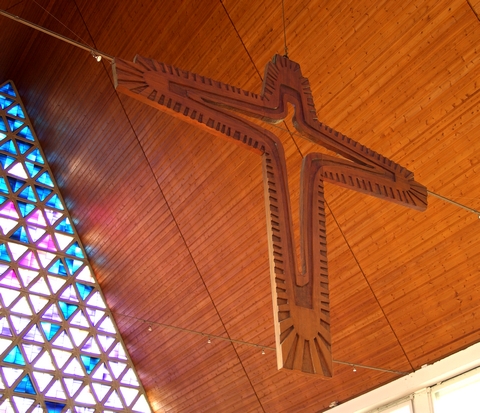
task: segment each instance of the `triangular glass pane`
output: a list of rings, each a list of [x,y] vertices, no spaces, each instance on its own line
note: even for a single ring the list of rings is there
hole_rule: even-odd
[[[10,192],[5,180],[3,177],[0,177],[0,192],[7,194],[11,193]]]
[[[54,383],[48,390],[46,394],[47,397],[52,397],[58,399],[66,399],[65,393],[61,384],[60,380],[58,380],[54,382]]]
[[[31,153],[28,154],[26,158],[31,161],[43,164],[45,163],[43,158],[39,150],[38,149],[34,149]]]
[[[83,262],[69,258],[65,258],[65,262],[68,268],[70,275],[74,275],[77,270],[83,265]]]
[[[19,335],[25,328],[29,324],[31,320],[27,318],[16,316],[11,315],[10,318],[14,329],[16,334]]]
[[[9,140],[1,144],[0,146],[0,150],[14,155],[17,155],[17,151],[13,141],[11,140]]]
[[[17,219],[20,217],[19,216],[13,202],[11,201],[10,201],[6,203],[0,208],[0,215],[2,215],[11,218]]]
[[[19,268],[18,273],[23,284],[25,288],[26,287],[39,275],[38,271],[34,271],[27,269],[23,268]]]
[[[56,211],[45,208],[44,212],[50,225],[54,225],[56,221],[58,221],[64,215],[60,212]]]
[[[78,308],[78,306],[76,305],[65,303],[66,302],[59,301],[58,304],[65,319],[68,320],[72,315]]]
[[[38,182],[45,185],[50,187],[54,187],[54,185],[49,173],[46,170],[44,173],[39,176],[36,180]]]
[[[77,242],[76,242],[66,250],[66,254],[72,255],[78,258],[84,258],[84,255],[82,251]]]
[[[73,358],[67,366],[65,367],[64,372],[70,375],[72,375],[80,377],[84,377],[85,373],[82,367],[79,362],[76,358]]]
[[[28,244],[29,242],[29,240],[26,231],[24,227],[19,227],[10,237],[10,239],[13,240]]]
[[[135,404],[133,408],[133,409],[135,412],[146,413],[150,413],[151,411],[145,396],[142,394],[138,400]]]
[[[24,371],[23,369],[19,369],[6,367],[4,367],[1,369],[4,375],[5,379],[6,382],[9,387],[17,380]]]
[[[45,370],[49,371],[53,371],[56,369],[55,368],[53,364],[52,359],[50,355],[46,350],[40,357],[34,365],[35,369]]]
[[[43,349],[42,347],[30,344],[23,344],[23,350],[29,363],[32,363],[33,361]]]
[[[0,244],[0,260],[1,260],[5,261],[10,262],[11,260],[8,254],[5,244]]]
[[[106,307],[103,299],[98,291],[96,291],[91,297],[91,298],[87,300],[87,304],[90,306],[98,307],[103,309],[107,308]]]
[[[124,350],[121,344],[122,343],[118,343],[110,353],[110,357],[119,359],[124,360],[128,359],[127,358]]]
[[[63,205],[60,199],[57,194],[54,194],[46,203],[46,205],[52,208],[53,208],[60,210],[64,210]]]
[[[107,369],[105,365],[106,364],[101,364],[94,372],[92,376],[94,379],[99,380],[111,382],[112,378],[110,373]]]
[[[69,285],[62,293],[60,297],[62,299],[77,302],[79,301],[77,295],[75,288],[73,285]]]
[[[16,346],[12,348],[12,350],[3,358],[3,362],[23,366],[25,365],[25,360],[18,346]]]
[[[29,394],[36,394],[36,392],[32,382],[29,375],[27,373],[27,375],[23,377],[19,384],[15,387],[14,392],[24,393]]]
[[[66,281],[66,279],[52,276],[48,274],[47,278],[49,282],[51,288],[54,294],[56,293],[62,288]]]
[[[25,267],[34,269],[38,269],[40,268],[37,260],[33,253],[30,250],[30,252],[23,256],[20,261],[19,264]]]
[[[114,338],[110,336],[106,336],[99,334],[97,336],[98,341],[99,341],[101,346],[104,351],[108,351],[108,350],[115,340]]]
[[[34,141],[34,137],[29,126],[26,126],[18,132],[17,131],[17,135],[31,141]]]
[[[74,379],[72,378],[64,378],[63,381],[64,381],[64,385],[67,390],[68,394],[72,397],[73,397],[80,387],[83,386],[83,381]],[[79,365],[80,369],[82,368]],[[68,373],[71,374],[73,373]]]
[[[13,396],[13,400],[16,407],[19,413],[26,413],[35,402],[35,400],[33,399],[15,396]]]
[[[81,350],[82,352],[94,354],[100,354],[101,352],[98,346],[93,337],[90,337],[83,346]]]
[[[123,397],[126,406],[130,406],[138,394],[138,390],[126,387],[120,387],[119,392]]]
[[[19,292],[14,290],[9,289],[2,287],[0,287],[0,295],[4,304],[5,307],[9,307],[12,302],[19,296]]]
[[[26,170],[27,168],[28,175],[30,178],[34,178],[42,169],[43,168],[30,162],[26,161],[25,164]],[[38,187],[36,186],[35,186],[36,188]]]
[[[50,264],[52,261],[57,256],[49,252],[43,251],[37,251],[38,256],[43,268],[47,268]]]
[[[22,297],[21,299],[16,302],[14,306],[12,306],[11,310],[12,312],[21,314],[27,316],[32,316],[33,314],[31,310],[30,306],[26,298],[27,297]]]
[[[73,240],[74,238],[71,236],[70,236],[55,232],[54,234],[60,250],[64,250]]]
[[[1,318],[0,319],[0,335],[5,336],[11,337],[12,335],[12,331],[11,333],[10,327],[8,323],[7,318],[3,317]],[[1,346],[0,347],[0,353],[4,353],[2,352],[6,349]]]
[[[62,350],[56,349],[52,349],[52,353],[55,361],[59,369],[62,369],[65,364],[70,358],[72,354],[69,352]]]
[[[72,319],[71,318],[70,324],[82,327],[87,327],[88,329],[89,325],[88,321],[86,318],[83,313],[83,311],[78,311]]]
[[[44,313],[42,316],[42,318],[48,320],[61,322],[62,320],[56,305],[54,304],[52,304]]]
[[[18,129],[24,125],[24,122],[20,120],[12,118],[7,116],[6,118],[7,120],[8,125],[11,131],[14,132]]]
[[[37,200],[34,191],[31,186],[28,186],[18,194],[18,196],[24,199],[32,202],[36,202]]]
[[[46,231],[45,228],[34,227],[32,226],[27,226],[27,230],[29,235],[33,242],[35,242],[39,239],[44,235]]]
[[[76,398],[76,402],[83,403],[92,405],[96,404],[96,402],[92,394],[89,386],[87,384],[82,390]]]
[[[48,341],[52,341],[50,340],[56,335],[61,326],[47,322],[42,321],[40,324]]]
[[[0,95],[0,109],[5,109],[13,103],[13,100],[12,100]]]
[[[51,294],[49,289],[43,277],[41,277],[35,284],[30,287],[30,291],[36,293],[45,295],[49,295]]]
[[[26,203],[21,201],[17,201],[18,206],[22,217],[26,217],[29,213],[35,209],[35,205],[28,203]]]
[[[65,331],[63,331],[52,343],[52,345],[66,349],[73,349],[73,345],[70,339]]]
[[[4,203],[4,202],[8,200],[8,198],[4,197],[6,196],[0,195],[0,205]],[[1,192],[1,187],[0,190]]]
[[[22,140],[17,140],[16,142],[21,154],[25,154],[28,150],[32,148],[33,146],[32,144],[21,141]],[[31,164],[30,162],[27,163]]]
[[[109,407],[118,408],[123,408],[123,405],[116,391],[113,391],[110,395],[105,403],[105,406]]]
[[[109,316],[107,316],[100,324],[97,329],[104,332],[113,333],[115,332],[115,328]]]
[[[48,303],[48,299],[32,294],[29,295],[30,300],[32,303],[33,308],[36,314],[38,314]]]
[[[105,313],[104,311],[98,310],[91,308],[87,307],[86,310],[91,322],[95,327],[98,323],[103,317]]]
[[[17,104],[8,110],[7,113],[13,116],[19,117],[21,118],[25,118],[24,112],[23,111],[19,104]]]
[[[111,386],[105,385],[98,383],[92,383],[93,390],[97,397],[97,400],[100,402],[104,399],[107,393],[111,390]]]
[[[0,87],[0,92],[6,94],[15,98],[16,96],[16,94],[11,84],[12,83],[6,83],[6,84]]]
[[[13,157],[3,154],[0,153],[0,164],[2,165],[3,169],[7,169],[15,160]]]
[[[50,374],[36,371],[34,371],[33,374],[34,379],[40,392],[44,392],[43,391],[51,382],[54,376]]]
[[[82,299],[85,300],[94,288],[93,286],[82,284],[77,282],[76,285],[77,288]]]
[[[40,343],[44,343],[43,335],[41,333],[37,325],[34,325],[23,337],[23,339],[32,341]]]
[[[47,411],[46,413],[61,413],[66,404],[61,403],[53,402],[46,401],[45,404]]]
[[[90,269],[86,266],[80,271],[76,277],[77,280],[80,281],[84,281],[94,283],[95,281],[91,273]]]
[[[119,362],[117,362],[109,361],[108,364],[115,378],[118,379],[127,366],[126,364]]]
[[[69,330],[70,333],[76,346],[80,346],[83,341],[84,341],[88,334],[88,331],[82,330],[75,328],[71,327]]]
[[[138,386],[138,381],[135,375],[135,374],[131,368],[129,368],[126,374],[122,377],[121,382],[123,384],[125,384],[133,386]]]
[[[56,230],[68,233],[73,235],[74,233],[73,229],[68,218],[64,218],[55,228]]]
[[[63,263],[60,258],[53,263],[53,264],[48,270],[50,273],[58,275],[67,276],[67,272]]]
[[[43,249],[44,249],[55,252],[57,250],[52,239],[50,234],[46,234],[38,243],[37,241],[37,247]]]
[[[23,179],[27,179],[28,177],[26,172],[24,168],[21,163],[17,163],[11,167],[8,171],[9,174]]]
[[[89,374],[90,374],[100,360],[99,358],[87,356],[85,355],[81,355],[80,357],[83,364],[88,375]]]
[[[5,399],[2,404],[1,402],[0,408],[0,412],[3,413],[16,413],[13,409],[11,403],[9,399]]]
[[[13,270],[9,270],[2,275],[0,279],[0,284],[3,285],[11,287],[16,289],[21,287],[20,283],[14,271]]]
[[[41,210],[38,209],[26,220],[30,223],[35,224],[41,226],[46,226],[46,222],[41,211]]]
[[[16,220],[8,219],[9,218],[0,217],[0,227],[2,230],[3,235],[7,235],[12,229],[18,225],[18,223]]]

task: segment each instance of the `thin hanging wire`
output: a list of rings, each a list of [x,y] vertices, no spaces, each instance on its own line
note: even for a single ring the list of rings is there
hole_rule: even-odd
[[[288,52],[286,36],[286,30],[285,17],[284,0],[282,0],[282,13],[283,25],[284,43],[284,57],[288,58]]]

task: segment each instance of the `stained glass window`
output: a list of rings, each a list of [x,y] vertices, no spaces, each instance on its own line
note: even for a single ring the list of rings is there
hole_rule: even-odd
[[[5,82],[0,89],[0,413],[55,413],[118,412],[151,413],[145,394],[89,264],[84,250],[27,115],[24,107],[12,82]]]

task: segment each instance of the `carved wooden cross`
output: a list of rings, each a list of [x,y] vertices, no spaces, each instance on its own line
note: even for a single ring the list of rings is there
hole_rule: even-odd
[[[137,55],[133,63],[116,58],[113,67],[116,89],[158,109],[207,129],[212,133],[229,137],[262,156],[269,248],[271,283],[274,309],[275,333],[278,367],[331,377],[332,369],[326,236],[323,181],[325,181],[419,210],[425,210],[427,206],[427,189],[414,180],[413,173],[392,161],[332,129],[318,121],[308,79],[302,76],[299,64],[277,54],[266,66],[262,93],[259,95]],[[308,154],[303,160],[301,179],[300,213],[301,243],[301,267],[297,267],[284,151],[280,140],[272,133],[235,114],[237,112],[275,124],[287,116],[287,102],[295,107],[293,121],[295,128],[307,139],[343,156],[348,160],[315,153]]]

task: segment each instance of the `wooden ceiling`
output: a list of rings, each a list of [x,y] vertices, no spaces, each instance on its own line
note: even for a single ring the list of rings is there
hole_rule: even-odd
[[[11,78],[19,89],[110,306],[156,412],[322,412],[335,400],[342,402],[400,377],[392,373],[334,363],[334,378],[327,380],[276,369],[273,321],[261,164],[258,156],[115,92],[109,61],[98,63],[86,52],[0,16],[0,83]],[[476,0],[376,1],[285,0],[286,33],[290,58],[300,64],[312,87],[319,120],[410,169],[429,190],[475,209],[480,210],[480,6]],[[477,215],[430,195],[427,212],[418,212],[328,184],[326,188],[333,359],[408,373],[480,341],[480,222]],[[282,1],[215,0],[175,1],[0,0],[0,8],[107,53],[130,61],[138,53],[251,91],[260,92],[264,66],[275,53],[283,54]],[[324,151],[298,136],[290,122],[267,127],[281,139],[285,149],[297,242],[300,163],[305,153]],[[159,323],[265,346],[264,356],[260,348],[214,339],[163,326]]]

